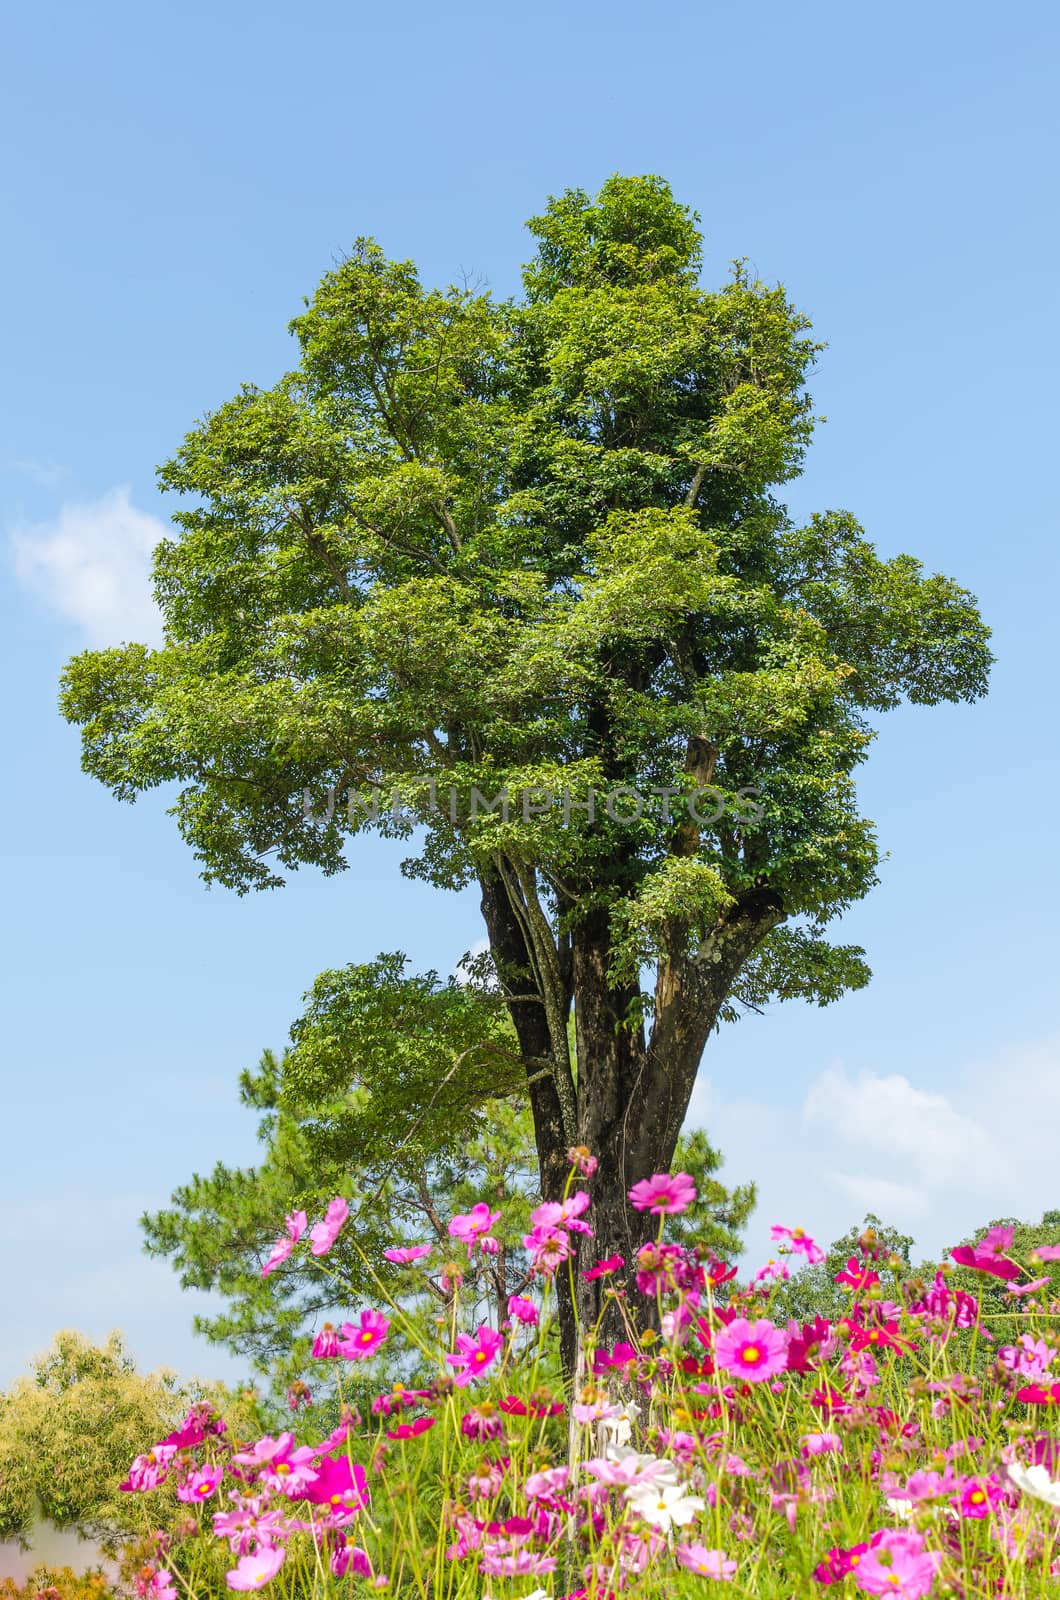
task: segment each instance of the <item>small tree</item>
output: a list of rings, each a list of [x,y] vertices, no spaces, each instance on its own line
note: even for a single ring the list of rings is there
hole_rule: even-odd
[[[249,1169],[232,1169],[219,1163],[209,1177],[196,1176],[174,1194],[172,1207],[142,1218],[149,1253],[169,1258],[185,1287],[219,1292],[229,1301],[224,1313],[196,1318],[197,1331],[253,1361],[282,1397],[291,1383],[308,1378],[316,1404],[328,1398],[327,1365],[309,1361],[311,1335],[324,1319],[339,1320],[361,1299],[376,1300],[380,1281],[398,1289],[402,1268],[386,1261],[383,1251],[399,1243],[432,1244],[435,1253],[427,1269],[416,1269],[428,1313],[448,1300],[442,1269],[453,1259],[468,1275],[463,1298],[477,1288],[503,1322],[509,1294],[524,1285],[526,1258],[522,1245],[531,1206],[540,1199],[532,1122],[524,1094],[496,1092],[520,1080],[519,1049],[501,998],[491,990],[405,973],[405,958],[397,954],[319,976],[282,1058],[266,1051],[257,1070],[241,1077],[242,1102],[259,1113],[263,1158]],[[679,1145],[679,1160],[700,1186],[694,1236],[721,1253],[739,1252],[741,1231],[755,1201],[753,1185],[727,1190],[715,1176],[722,1160],[702,1132],[692,1132]],[[283,1214],[300,1208],[317,1217],[336,1192],[347,1198],[353,1216],[322,1266],[301,1250],[266,1277],[261,1276]],[[481,1200],[502,1214],[494,1230],[500,1249],[469,1262],[448,1233],[448,1220]]]
[[[145,1502],[118,1490],[132,1459],[177,1426],[191,1405],[205,1400],[226,1414],[237,1437],[255,1425],[249,1408],[218,1384],[180,1384],[173,1373],[138,1374],[117,1333],[98,1346],[74,1331],[59,1332],[50,1349],[33,1363],[31,1376],[18,1379],[0,1395],[0,1540],[15,1540],[27,1549],[32,1528],[42,1518],[61,1528],[72,1528],[111,1555],[131,1536],[144,1531]]]
[[[598,1155],[593,1249],[631,1256],[649,1230],[625,1199],[633,1182],[670,1166],[705,1044],[718,1021],[777,998],[827,1003],[869,977],[861,950],[829,941],[828,926],[876,882],[877,841],[858,809],[852,776],[872,741],[871,717],[898,704],[972,700],[984,692],[991,655],[972,596],[907,555],[881,560],[849,512],[827,511],[796,527],[772,491],[797,474],[814,425],[805,380],[819,347],[784,293],[737,269],[718,292],[702,289],[697,221],[659,178],[612,178],[596,198],[570,190],[529,224],[538,244],[518,303],[466,288],[424,290],[414,269],[362,239],[294,322],[300,363],[270,390],[249,386],[192,430],[160,481],[185,499],[154,566],[167,643],[84,653],[66,668],[62,709],[83,728],[84,767],[126,800],[165,782],[181,785],[174,812],[207,877],[243,890],[270,887],[304,863],[340,872],[345,838],[366,828],[415,840],[406,870],[443,888],[477,882],[493,960],[519,1044],[546,1197],[563,1191],[572,1144]],[[596,1316],[596,1286],[583,1285],[582,1317]]]

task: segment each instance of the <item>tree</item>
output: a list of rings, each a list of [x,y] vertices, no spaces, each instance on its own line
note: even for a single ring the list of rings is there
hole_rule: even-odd
[[[254,1425],[249,1407],[217,1384],[180,1384],[172,1373],[138,1374],[117,1333],[98,1347],[76,1332],[59,1332],[50,1349],[33,1363],[31,1377],[18,1379],[0,1395],[0,1540],[16,1540],[27,1549],[33,1527],[42,1517],[59,1527],[72,1527],[110,1555],[143,1526],[145,1502],[118,1490],[132,1459],[176,1427],[191,1406],[203,1401],[224,1412],[238,1437]],[[158,1517],[160,1503],[151,1498],[152,1514]]]
[[[593,1191],[597,1249],[630,1257],[649,1229],[626,1203],[630,1184],[670,1165],[704,1047],[719,1021],[779,998],[827,1003],[869,978],[862,950],[828,941],[828,925],[874,885],[878,853],[872,825],[859,814],[852,775],[873,738],[872,717],[898,704],[972,700],[984,693],[991,654],[972,596],[907,555],[880,559],[851,514],[829,510],[797,528],[772,490],[797,474],[814,425],[805,379],[819,349],[782,289],[754,280],[741,264],[718,292],[701,288],[698,221],[659,178],[613,178],[595,198],[569,190],[529,224],[537,242],[522,301],[497,301],[475,288],[423,289],[414,268],[361,239],[294,321],[299,365],[269,390],[249,386],[194,428],[159,480],[185,500],[154,560],[167,643],[83,653],[65,669],[62,709],[83,731],[83,766],[126,800],[165,782],[182,785],[173,810],[207,877],[246,892],[305,864],[340,872],[345,838],[365,828],[414,840],[406,871],[445,888],[477,881],[492,957],[518,1039],[546,1197],[563,1190],[569,1146],[587,1145],[601,1160]],[[581,1316],[596,1315],[595,1287],[585,1284]]]
[[[310,1337],[324,1319],[339,1321],[363,1297],[375,1303],[381,1281],[410,1305],[409,1283],[424,1284],[424,1310],[436,1312],[447,1299],[443,1269],[453,1259],[467,1276],[461,1298],[478,1289],[502,1323],[509,1294],[525,1286],[526,1257],[521,1242],[539,1195],[532,1126],[525,1094],[497,1095],[520,1069],[518,1044],[498,993],[425,975],[407,976],[404,956],[395,954],[319,976],[291,1033],[291,1046],[280,1058],[267,1050],[257,1070],[241,1075],[241,1100],[262,1115],[258,1130],[264,1157],[250,1169],[231,1169],[220,1162],[209,1177],[196,1176],[172,1196],[172,1207],[142,1218],[149,1253],[169,1258],[185,1287],[222,1292],[229,1304],[224,1313],[195,1319],[198,1332],[246,1357],[272,1379],[278,1399],[293,1382],[309,1380],[316,1405],[329,1399],[325,1364],[310,1361]],[[722,1159],[698,1130],[681,1139],[679,1161],[698,1183],[701,1200],[695,1219],[674,1219],[693,1236],[722,1254],[740,1251],[740,1231],[755,1202],[753,1185],[727,1190],[715,1176]],[[268,1276],[261,1276],[284,1214],[299,1208],[316,1217],[336,1192],[348,1199],[354,1219],[329,1253],[326,1272],[301,1250]],[[468,1260],[446,1231],[450,1217],[482,1201],[500,1212],[497,1253]],[[410,1279],[382,1255],[387,1246],[427,1242],[435,1249],[430,1269]]]

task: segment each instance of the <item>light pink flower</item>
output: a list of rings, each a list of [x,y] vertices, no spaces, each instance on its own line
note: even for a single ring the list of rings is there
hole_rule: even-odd
[[[842,1448],[842,1442],[839,1436],[833,1432],[811,1432],[800,1437],[800,1454],[805,1458],[832,1452],[839,1452]]]
[[[707,1549],[700,1542],[691,1545],[677,1544],[676,1555],[680,1565],[699,1575],[720,1579],[728,1579],[736,1572],[737,1564],[735,1560],[727,1559],[723,1551],[715,1549]]]
[[[634,1185],[629,1192],[629,1198],[634,1208],[640,1211],[648,1211],[656,1215],[677,1215],[686,1211],[695,1202],[697,1191],[691,1176],[685,1173],[678,1173],[673,1175],[657,1174]]]
[[[530,1219],[533,1227],[544,1229],[563,1228],[591,1236],[592,1230],[580,1217],[590,1206],[590,1197],[586,1191],[577,1190],[561,1202],[544,1202],[532,1211]]]
[[[284,1550],[275,1548],[262,1547],[253,1554],[243,1556],[238,1562],[235,1569],[225,1575],[229,1588],[239,1591],[249,1591],[261,1588],[277,1574],[284,1561]]]
[[[311,1250],[314,1255],[321,1256],[327,1253],[332,1247],[342,1227],[349,1215],[348,1201],[341,1197],[336,1197],[328,1205],[323,1221],[318,1223],[310,1230]]]
[[[383,1253],[385,1259],[395,1264],[406,1265],[418,1260],[426,1258],[431,1254],[432,1246],[427,1245],[399,1247],[385,1249]]]
[[[885,1530],[874,1545],[862,1555],[856,1570],[856,1581],[859,1588],[871,1595],[895,1596],[897,1600],[920,1600],[930,1592],[943,1558],[941,1553],[925,1551],[923,1537],[914,1531],[898,1530]]]
[[[740,1316],[714,1333],[713,1350],[716,1363],[726,1371],[752,1383],[771,1378],[786,1368],[787,1334],[767,1319],[758,1319],[753,1323]]]

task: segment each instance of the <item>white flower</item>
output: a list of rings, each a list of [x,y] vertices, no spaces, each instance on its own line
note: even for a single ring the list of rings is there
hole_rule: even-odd
[[[1054,1507],[1060,1507],[1060,1483],[1050,1479],[1047,1469],[1039,1464],[1026,1468],[1017,1463],[1010,1463],[1007,1468],[1009,1478],[1021,1491]]]
[[[907,1520],[912,1517],[914,1509],[913,1502],[909,1499],[902,1497],[887,1497],[885,1502],[888,1510],[895,1516],[902,1520]]]
[[[640,1408],[637,1404],[630,1402],[612,1414],[601,1416],[599,1425],[605,1441],[620,1446],[628,1444],[632,1436],[632,1426],[634,1418],[639,1414]]]
[[[627,1490],[625,1496],[628,1504],[637,1516],[665,1532],[675,1525],[683,1526],[707,1506],[705,1500],[700,1496],[687,1493],[686,1486],[680,1484],[654,1483],[650,1485],[637,1485]]]

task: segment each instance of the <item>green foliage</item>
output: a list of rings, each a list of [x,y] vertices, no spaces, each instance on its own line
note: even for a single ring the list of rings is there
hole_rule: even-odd
[[[156,652],[135,644],[75,657],[64,676],[63,711],[83,728],[85,767],[125,799],[162,783],[182,785],[174,811],[207,876],[246,891],[305,863],[340,871],[344,837],[367,826],[409,837],[412,825],[384,809],[396,791],[423,827],[407,869],[445,886],[464,882],[499,856],[542,872],[558,917],[576,920],[601,900],[615,911],[622,967],[699,937],[745,889],[764,882],[809,929],[761,956],[746,983],[754,1004],[798,994],[824,1002],[867,976],[858,951],[829,952],[821,927],[874,883],[877,850],[870,823],[858,816],[851,776],[872,738],[865,711],[981,695],[990,658],[972,597],[907,556],[879,559],[848,512],[829,512],[795,528],[768,490],[797,473],[814,423],[804,380],[819,348],[782,290],[753,279],[742,265],[719,291],[701,289],[698,222],[660,179],[613,177],[595,198],[569,190],[529,224],[539,247],[525,274],[526,301],[500,303],[466,288],[424,289],[415,270],[362,239],[293,322],[301,361],[270,391],[248,386],[194,429],[160,478],[186,501],[154,565],[168,642]],[[472,814],[471,790],[629,786],[687,787],[690,740],[709,741],[711,782],[730,795],[754,785],[764,811],[756,826],[727,814],[676,846],[672,820],[649,814],[635,828],[558,809],[518,825]],[[327,828],[305,818],[303,791],[321,801],[330,787],[342,797]],[[379,817],[345,799],[385,794]],[[453,811],[428,799],[454,787]]]
[[[138,1374],[116,1333],[99,1347],[75,1332],[60,1332],[49,1350],[33,1363],[30,1376],[18,1379],[0,1395],[0,1539],[18,1540],[25,1549],[32,1526],[42,1517],[60,1527],[72,1527],[110,1553],[143,1525],[144,1504],[117,1489],[133,1457],[176,1427],[191,1405],[204,1400],[225,1411],[238,1433],[254,1425],[246,1407],[217,1384],[180,1384],[172,1373]]]
[[[673,1164],[674,1170],[686,1172],[696,1181],[697,1203],[692,1212],[669,1218],[666,1233],[674,1242],[688,1246],[699,1243],[708,1247],[723,1259],[730,1259],[740,1254],[743,1247],[742,1231],[756,1204],[757,1195],[755,1183],[740,1184],[729,1190],[715,1176],[724,1161],[703,1130],[694,1129],[682,1134],[678,1142]]]

